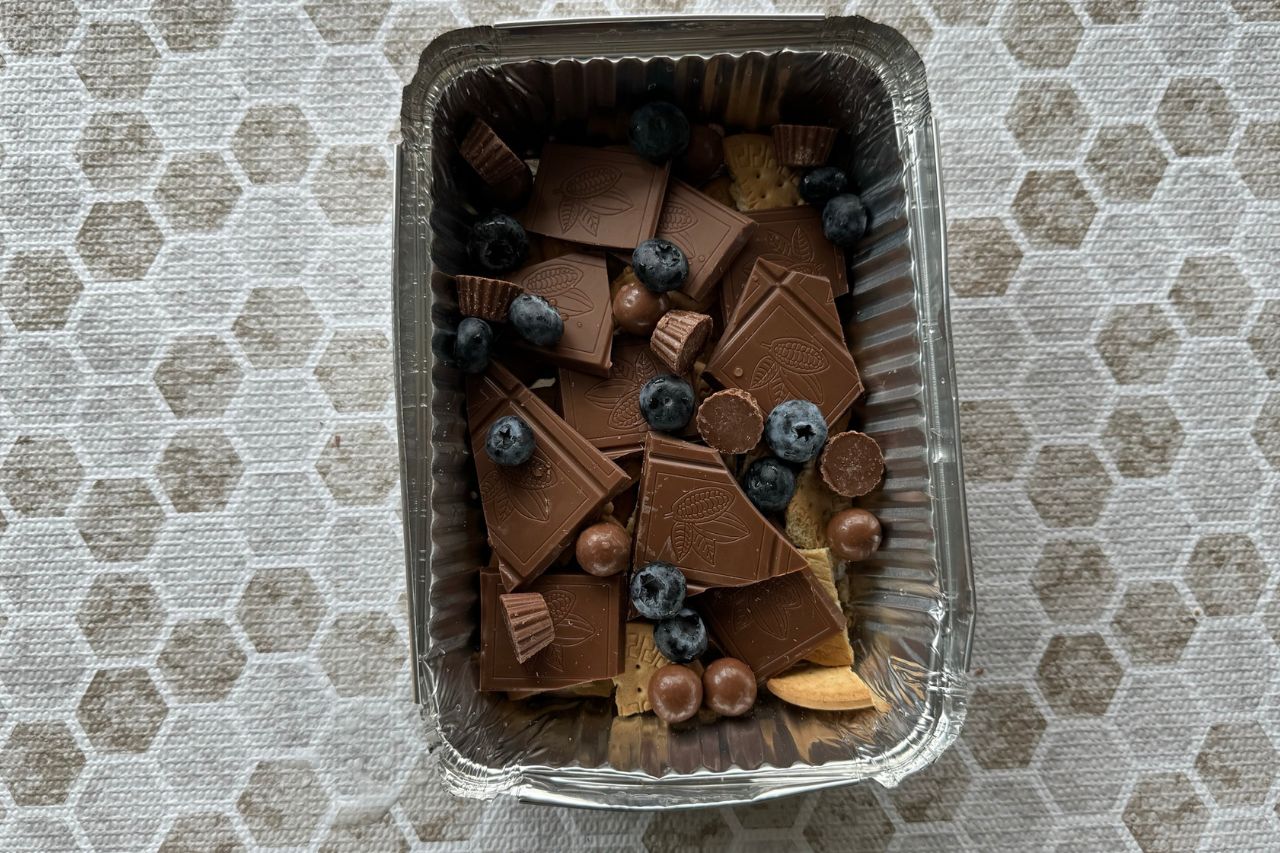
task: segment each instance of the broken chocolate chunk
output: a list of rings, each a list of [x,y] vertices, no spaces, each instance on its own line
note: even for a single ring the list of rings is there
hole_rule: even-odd
[[[849,292],[843,252],[826,239],[822,229],[821,212],[809,206],[802,206],[746,213],[757,227],[722,279],[721,302],[724,316],[731,317],[746,281],[758,258],[772,261],[787,269],[825,277],[831,282],[833,296],[838,297]]]
[[[550,363],[574,368],[602,376],[608,376],[614,322],[613,318],[607,270],[603,256],[581,253],[573,253],[525,267],[510,274],[510,280],[523,291],[545,298],[561,316],[565,329],[559,341],[549,348],[534,348],[522,342],[515,342],[514,347]]]

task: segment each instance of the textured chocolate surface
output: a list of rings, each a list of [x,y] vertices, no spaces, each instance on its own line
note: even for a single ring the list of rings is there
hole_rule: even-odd
[[[830,281],[824,277],[789,269],[779,263],[763,258],[758,258],[733,309],[733,315],[726,317],[726,326],[732,327],[744,311],[758,302],[771,288],[802,288],[814,301],[826,307],[821,315],[831,330],[843,339],[843,333],[834,301]]]
[[[694,300],[702,300],[719,280],[757,227],[752,220],[679,180],[671,180],[655,236],[674,242],[684,252],[689,264],[689,277],[681,290]]]
[[[690,583],[708,587],[745,584],[806,567],[805,558],[752,505],[715,450],[651,432],[647,438],[641,488],[641,507],[636,530],[634,564],[660,560],[669,562],[681,569]]]
[[[589,245],[629,249],[654,236],[666,192],[669,166],[655,166],[631,152],[550,143],[544,146],[535,178],[532,198],[521,219],[526,229],[540,234]]]
[[[845,620],[837,605],[829,599],[810,570],[805,569],[742,587],[710,589],[691,604],[701,613],[713,638],[726,653],[745,662],[760,680],[781,672],[802,658],[807,651],[845,627]]]
[[[581,523],[631,482],[625,473],[575,431],[496,361],[483,375],[469,378],[467,387],[468,421],[489,541],[512,576],[519,578],[522,587],[543,571],[574,538]],[[522,466],[506,467],[495,465],[482,448],[489,423],[509,413],[528,421],[535,435],[537,446],[533,457]]]
[[[837,297],[849,292],[843,252],[826,239],[822,230],[820,214],[814,207],[805,206],[747,213],[747,217],[756,223],[757,227],[722,279],[721,300],[725,316],[733,316],[735,305],[758,258],[762,257],[788,269],[825,277],[831,282],[833,295]]]
[[[753,449],[759,442],[763,431],[764,415],[759,405],[750,393],[737,388],[728,388],[711,395],[700,404],[695,421],[699,434],[710,447],[723,453],[734,454],[745,453]]]
[[[528,590],[542,595],[551,614],[555,635],[553,642],[522,665],[519,661],[504,624],[499,598],[503,590],[498,574],[483,570],[480,574],[481,596],[481,648],[480,685],[482,690],[529,690],[557,688],[618,675],[623,667],[625,622],[623,618],[624,576],[599,578],[579,573],[568,574],[554,573],[545,575],[533,582]]]
[[[554,347],[533,347],[516,338],[512,346],[542,361],[607,376],[611,359],[611,346],[614,323],[607,270],[603,256],[583,253],[573,253],[528,266],[510,274],[510,280],[525,291],[543,297],[555,307],[564,320],[564,335]]]

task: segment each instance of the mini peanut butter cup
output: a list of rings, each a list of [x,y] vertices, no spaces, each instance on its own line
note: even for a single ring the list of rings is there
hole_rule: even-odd
[[[463,157],[488,185],[498,186],[528,170],[523,160],[497,136],[493,129],[480,119],[476,119],[460,145],[460,151]]]
[[[504,621],[518,662],[524,663],[553,642],[555,635],[553,619],[544,596],[538,592],[504,594],[499,596]]]
[[[456,276],[456,281],[460,311],[465,316],[477,317],[493,322],[506,322],[510,304],[522,291],[517,285],[504,280],[468,275]]]
[[[657,324],[650,338],[650,346],[654,354],[669,370],[682,376],[691,369],[696,358],[706,344],[712,330],[713,322],[709,315],[689,311],[673,310],[663,315]]]
[[[793,167],[812,167],[824,165],[827,161],[837,135],[836,129],[823,126],[795,125],[775,125],[772,130],[774,145],[779,159],[782,164]]]
[[[880,482],[884,469],[884,459],[881,449],[875,440],[866,434],[849,430],[830,437],[819,461],[819,468],[823,481],[837,493],[846,497],[857,497],[868,493]]]
[[[736,454],[748,452],[758,444],[762,433],[764,421],[763,412],[752,394],[742,389],[730,388],[712,394],[703,401],[697,412],[696,423],[699,434],[709,446],[723,453]]]

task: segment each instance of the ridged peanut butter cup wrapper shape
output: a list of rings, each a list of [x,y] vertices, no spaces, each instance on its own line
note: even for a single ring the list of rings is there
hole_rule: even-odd
[[[508,281],[477,276],[464,275],[455,277],[460,311],[465,316],[477,317],[493,322],[506,322],[510,303],[522,292],[520,287]]]
[[[495,186],[518,176],[528,168],[522,159],[498,137],[491,127],[477,118],[461,143],[460,150],[463,157],[488,185]]]
[[[518,663],[524,663],[553,642],[555,635],[553,619],[545,599],[540,593],[512,593],[499,596],[504,620]]]
[[[824,165],[827,161],[837,136],[836,128],[821,126],[796,125],[775,125],[772,130],[774,145],[779,160],[783,165],[793,167],[814,167]]]
[[[846,497],[857,497],[868,493],[880,482],[884,471],[884,460],[882,450],[874,439],[864,433],[849,430],[830,437],[819,461],[819,468],[823,481],[835,492]]]
[[[686,374],[705,345],[712,331],[713,321],[709,315],[689,311],[673,310],[662,316],[650,338],[650,346],[655,356],[670,370],[679,375]]]
[[[753,395],[741,389],[731,388],[713,393],[703,401],[697,412],[696,423],[699,434],[709,446],[723,453],[736,454],[750,452],[759,442],[763,431],[764,415]]]

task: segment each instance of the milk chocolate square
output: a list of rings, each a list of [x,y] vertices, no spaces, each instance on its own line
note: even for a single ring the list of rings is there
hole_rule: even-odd
[[[508,590],[524,586],[546,569],[573,539],[580,525],[632,481],[622,470],[589,443],[497,362],[492,362],[485,374],[467,378],[468,424],[489,540],[508,573]],[[530,425],[537,443],[533,457],[523,465],[510,467],[497,466],[483,450],[489,424],[505,415],[518,415]],[[512,584],[510,578],[519,578],[519,584]]]
[[[837,605],[827,596],[809,568],[745,586],[709,590],[692,604],[703,617],[711,634],[726,654],[744,661],[760,680],[776,675],[802,659],[807,652],[845,628],[845,620]]]
[[[718,202],[681,181],[671,179],[655,235],[676,244],[684,252],[689,264],[689,276],[681,290],[693,300],[701,302],[719,280],[756,228],[756,224],[744,215]]]
[[[811,400],[821,411],[828,424],[833,424],[862,392],[863,386],[852,358],[839,331],[831,329],[827,307],[803,288],[764,288],[761,298],[748,305],[737,317],[735,325],[721,338],[707,364],[706,371],[724,386],[741,388],[753,394],[763,411],[767,412],[786,399]]]
[[[722,279],[721,300],[724,317],[730,317],[757,259],[762,257],[788,269],[824,277],[830,281],[834,297],[838,297],[849,292],[843,252],[826,238],[822,229],[820,212],[811,206],[802,206],[746,213],[747,217],[756,223],[757,227]]]
[[[522,224],[530,231],[559,239],[590,245],[629,249],[654,236],[667,187],[670,166],[656,166],[631,152],[548,143],[543,147],[530,202],[521,217]]]
[[[573,253],[522,268],[511,275],[510,280],[528,292],[543,297],[557,309],[564,321],[564,335],[554,347],[534,347],[517,340],[513,347],[548,363],[575,368],[602,376],[609,376],[610,354],[614,326],[608,276],[603,256],[581,253]]]
[[[766,294],[767,290],[780,287],[804,289],[811,297],[813,301],[824,306],[823,316],[834,333],[843,339],[843,332],[832,293],[830,281],[823,277],[788,269],[765,258],[758,258],[734,307],[734,315],[725,321],[726,327],[732,327],[746,307],[753,306]]]
[[[640,496],[641,505],[635,537],[635,565],[641,565],[658,559],[680,567],[690,584],[708,587],[742,585],[807,567],[807,561],[750,502],[724,464],[718,451],[652,432],[647,436]]]
[[[555,638],[550,645],[522,664],[517,661],[514,647],[503,623],[499,599],[503,588],[496,573],[483,570],[480,574],[481,594],[481,633],[480,690],[542,690],[560,688],[598,679],[612,678],[623,671],[625,649],[625,627],[624,574],[602,579],[581,573],[553,573],[544,575],[531,583],[528,590],[543,595],[552,616]]]

